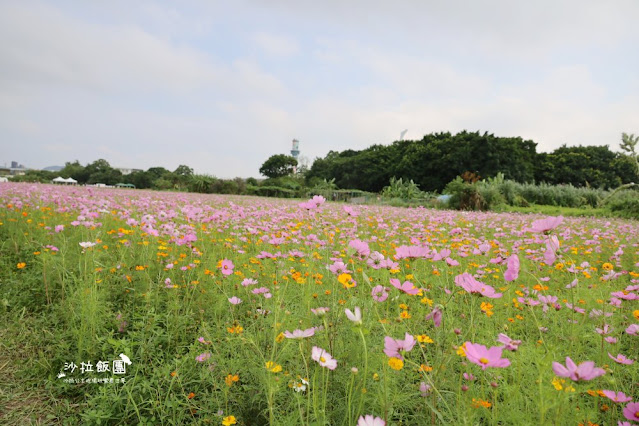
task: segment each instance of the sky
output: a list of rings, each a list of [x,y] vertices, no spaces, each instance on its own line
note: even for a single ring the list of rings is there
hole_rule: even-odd
[[[533,140],[539,152],[549,152],[562,145],[606,145],[617,151],[622,132],[639,134],[639,0],[547,0],[527,1],[498,0],[382,1],[374,0],[164,1],[0,0],[0,166],[15,161],[37,169],[79,159],[83,165],[103,157],[114,167],[147,169],[158,165],[173,171],[180,163],[221,178],[259,176],[259,166],[272,154],[289,154],[293,138],[299,140],[301,155],[308,163],[332,150],[363,149],[373,144],[391,144],[407,128],[405,139],[417,140],[432,132],[478,131]]]

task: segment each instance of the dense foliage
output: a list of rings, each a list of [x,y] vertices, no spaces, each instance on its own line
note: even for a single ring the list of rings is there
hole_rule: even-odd
[[[416,141],[397,141],[388,146],[374,145],[361,151],[347,150],[340,152],[331,151],[323,158],[316,159],[306,176],[309,183],[316,179],[334,179],[339,187],[378,192],[387,185],[391,177],[414,181],[423,191],[440,191],[457,176],[469,171],[483,178],[489,178],[501,173],[508,179],[523,183],[569,184],[578,187],[610,188],[633,181],[636,177],[634,160],[629,156],[613,152],[606,146],[593,146],[561,147],[549,154],[536,152],[536,143],[517,137],[497,137],[492,134],[464,131],[453,135],[447,132],[426,135],[423,139]]]

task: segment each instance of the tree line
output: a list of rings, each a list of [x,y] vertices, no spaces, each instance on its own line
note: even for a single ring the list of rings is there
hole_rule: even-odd
[[[306,174],[307,185],[312,186],[316,181],[333,180],[339,188],[351,188],[373,192],[380,192],[393,177],[415,182],[422,191],[441,192],[449,182],[466,172],[470,172],[483,179],[495,177],[500,172],[507,179],[523,183],[569,184],[578,187],[612,188],[637,180],[636,156],[611,151],[607,145],[597,146],[562,146],[550,153],[537,152],[535,142],[517,137],[497,137],[492,134],[464,131],[454,135],[449,132],[427,134],[420,140],[407,140],[397,141],[389,145],[374,145],[362,150],[331,151],[323,158],[317,158]]]

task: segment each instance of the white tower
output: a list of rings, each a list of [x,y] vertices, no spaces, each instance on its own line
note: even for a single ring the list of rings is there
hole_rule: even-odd
[[[297,161],[300,153],[299,148],[299,141],[295,139],[293,139],[292,142],[292,148],[290,152],[292,157],[296,159]],[[297,173],[297,167],[294,167],[294,173]]]

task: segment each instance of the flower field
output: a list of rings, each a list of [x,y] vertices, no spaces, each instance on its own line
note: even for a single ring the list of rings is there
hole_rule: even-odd
[[[326,202],[321,196],[304,201],[4,183],[0,185],[0,329],[0,364],[8,374],[0,388],[0,423],[135,424],[328,424],[332,425],[515,424],[639,424],[639,225],[630,221],[344,205]]]

